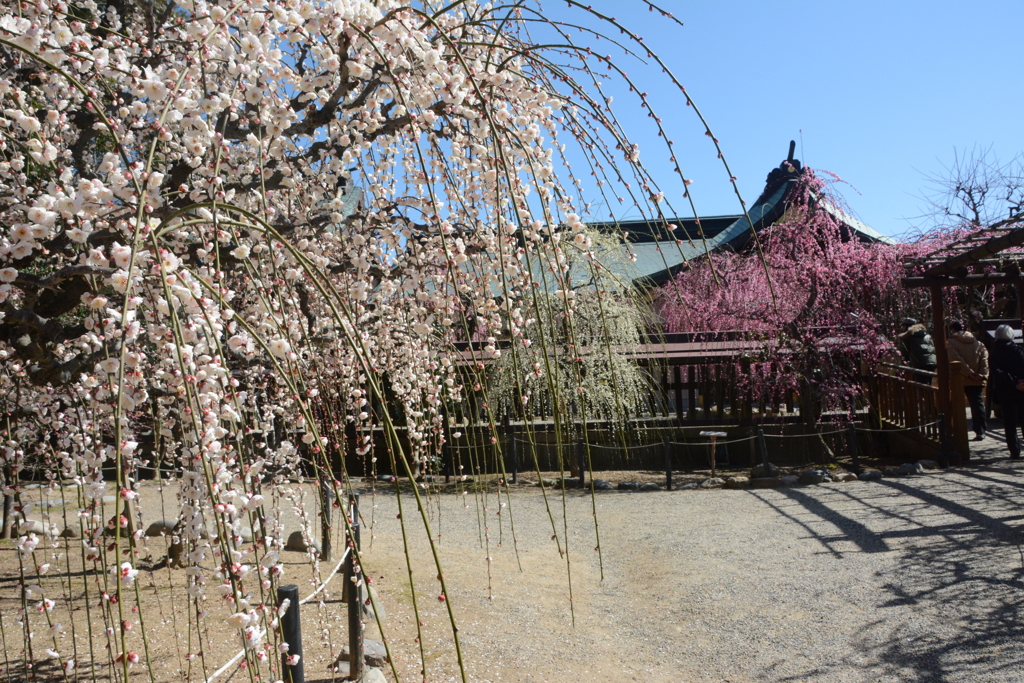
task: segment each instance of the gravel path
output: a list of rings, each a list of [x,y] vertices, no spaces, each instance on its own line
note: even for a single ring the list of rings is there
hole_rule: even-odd
[[[514,488],[509,508],[494,494],[439,494],[425,498],[449,590],[444,604],[423,526],[409,493],[402,498],[416,585],[427,673],[423,676],[396,497],[394,490],[363,494],[362,511],[374,523],[363,531],[364,562],[387,614],[384,625],[402,681],[460,681],[447,609],[451,605],[457,620],[467,678],[472,681],[682,681],[945,682],[1024,681],[1024,625],[1024,513],[1024,464],[1007,462],[997,423],[989,439],[971,444],[975,455],[970,466],[905,478],[771,490],[689,490],[666,492],[600,492],[596,498],[604,573],[598,557],[591,497],[577,490],[543,496],[539,488]],[[189,647],[172,595],[186,578],[180,571],[160,569],[142,573],[152,623],[159,681],[180,680],[181,654]],[[302,611],[307,682],[331,681],[327,668],[345,639],[345,613],[333,581],[319,609],[311,603]],[[0,544],[0,618],[12,620],[21,599],[13,590],[17,566],[9,543]],[[209,622],[212,634],[204,646],[209,671],[227,661],[238,648],[235,632],[215,632],[219,612]],[[176,513],[172,485],[160,497],[156,482],[146,482],[143,509],[145,523]],[[283,553],[289,579],[308,591],[309,572],[300,553]],[[567,514],[572,603],[564,548],[563,510]],[[247,681],[246,673],[232,669],[216,683]],[[167,539],[149,539],[154,561],[161,556]],[[288,511],[284,528],[296,529],[298,520]],[[223,611],[228,607],[214,600],[209,609]],[[560,545],[551,539],[553,517]]]
[[[915,477],[775,490],[602,493],[597,499],[605,577],[601,580],[589,497],[574,491],[567,496],[575,628],[571,620],[566,565],[559,556],[540,490],[513,493],[512,506],[522,572],[517,568],[507,509],[497,518],[497,498],[491,493],[486,514],[475,496],[444,495],[432,501],[432,526],[441,533],[440,551],[472,681],[1023,681],[1024,560],[1020,502],[1024,493],[1024,466],[1002,460],[1001,446],[991,439],[984,450],[999,456],[967,467]],[[374,540],[365,560],[388,612],[389,641],[401,644],[395,657],[404,680],[419,680],[413,623],[394,494],[376,496]],[[456,680],[450,629],[432,564],[417,561],[415,571],[430,681]],[[410,521],[412,552],[419,559],[430,555],[417,521]],[[549,499],[561,536],[562,499]],[[488,600],[487,554],[492,557],[492,600]],[[481,522],[490,527],[483,544]]]

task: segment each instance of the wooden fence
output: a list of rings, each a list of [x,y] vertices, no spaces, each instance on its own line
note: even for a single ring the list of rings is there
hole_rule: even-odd
[[[946,431],[939,424],[940,412],[939,389],[937,385],[937,374],[909,367],[884,362],[875,376],[868,380],[869,400],[882,428],[904,429],[904,435],[928,447],[941,450],[943,446],[941,442],[944,430],[949,434],[952,448],[961,455],[969,455],[969,445],[966,418],[966,401],[959,361],[951,364],[950,406],[952,415],[947,417]]]

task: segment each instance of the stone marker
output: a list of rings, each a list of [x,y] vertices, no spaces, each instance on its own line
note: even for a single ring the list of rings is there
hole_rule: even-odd
[[[379,668],[368,667],[364,672],[360,680],[360,683],[387,683],[387,679]]]
[[[308,548],[301,530],[296,530],[290,534],[285,545],[284,550],[289,551],[302,552],[306,552]],[[314,541],[313,547],[318,553],[320,550],[319,545]]]
[[[27,535],[28,533],[45,534],[46,532],[46,527],[41,521],[35,520],[22,520],[17,528],[17,532],[21,535]]]
[[[810,469],[800,473],[798,480],[799,484],[804,485],[816,485],[830,480],[825,472],[819,469]]]
[[[615,488],[611,483],[604,480],[598,479],[593,480],[593,488],[596,490],[611,490]]]
[[[731,489],[741,489],[749,487],[749,478],[742,476],[735,476],[733,477],[729,477],[725,482],[725,487]]]
[[[878,481],[882,479],[883,475],[881,471],[875,470],[869,470],[861,473],[858,477],[861,481]]]
[[[152,523],[148,526],[145,532],[145,536],[150,537],[156,537],[172,535],[177,522],[176,520],[160,520]]]
[[[640,485],[639,490],[644,492],[655,491],[661,491],[662,487],[658,484],[653,482],[648,482]]]
[[[779,477],[781,474],[781,468],[771,463],[768,464],[768,472],[765,474],[765,468],[763,463],[755,465],[751,470],[750,475],[750,479]]]
[[[780,478],[780,486],[787,487],[794,487],[799,485],[799,477],[795,475],[788,475]]]
[[[386,649],[383,642],[371,639],[364,639],[364,660],[366,664],[372,667],[382,667],[386,666],[388,662]],[[350,649],[348,645],[344,645],[338,658],[332,666],[336,666],[343,661],[348,665]]]
[[[639,482],[619,482],[617,486],[617,490],[634,491],[638,491],[640,488]]]

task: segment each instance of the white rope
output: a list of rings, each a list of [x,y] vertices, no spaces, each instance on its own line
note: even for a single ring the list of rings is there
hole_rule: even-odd
[[[305,604],[324,589],[337,573],[348,556],[352,548],[347,548],[332,572],[320,585],[317,589],[307,596],[299,601],[299,605]],[[245,653],[245,649],[242,649],[230,660],[206,679],[206,683],[209,683],[229,669],[241,659]]]
[[[301,605],[306,603],[324,589],[337,573],[345,560],[351,551],[351,547],[346,549],[335,568],[327,578],[322,582],[320,586],[309,595],[298,602]]]

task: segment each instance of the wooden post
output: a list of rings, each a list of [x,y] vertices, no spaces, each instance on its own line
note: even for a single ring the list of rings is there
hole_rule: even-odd
[[[1017,313],[1022,325],[1022,333],[1024,333],[1024,278],[1017,281],[1018,309]]]
[[[10,530],[12,517],[11,513],[13,501],[13,496],[5,493],[3,497],[2,526],[0,526],[0,539],[9,539],[11,536]],[[4,488],[8,488],[9,479],[3,480]]]
[[[741,374],[748,382],[746,389],[743,394],[742,400],[742,408],[740,416],[741,421],[749,423],[753,421],[753,402],[752,383],[749,382],[751,375],[751,363],[748,359],[741,360]]]
[[[860,464],[855,423],[852,420],[848,422],[848,440],[849,448],[853,465],[854,474],[860,475],[862,471]]]
[[[582,438],[577,441],[576,461],[579,474],[580,487],[583,488],[585,484],[585,474],[586,470],[585,455],[585,444]]]
[[[450,439],[450,432],[446,435],[448,437],[442,447],[442,454],[443,468],[445,476],[445,484],[450,483],[453,469],[454,469],[453,456],[451,445],[448,439]]]
[[[717,476],[717,469],[716,442],[718,437],[726,437],[729,435],[725,432],[711,431],[701,431],[699,435],[705,437],[710,437],[711,441],[710,448],[711,472],[711,477],[713,478]]]
[[[757,432],[758,438],[758,442],[761,454],[763,469],[763,476],[767,478],[772,476],[771,473],[769,457],[765,439],[765,436],[762,428],[758,428]]]
[[[361,588],[363,581],[356,554],[360,544],[359,494],[355,493],[350,498],[351,528],[352,532],[349,555],[346,568],[347,587],[349,591],[348,614],[350,662],[350,679],[354,681],[359,680],[363,673],[363,663],[364,653],[362,623],[362,613],[363,609]],[[369,597],[369,588],[365,592]]]
[[[279,586],[277,591],[279,607],[284,600],[289,600],[289,607],[280,620],[280,626],[283,640],[287,643],[289,647],[287,652],[282,653],[282,670],[285,683],[304,683],[304,668],[301,632],[301,623],[298,586],[293,584]],[[295,655],[299,657],[298,661],[293,665],[288,665],[288,658]]]
[[[949,371],[951,383],[951,390],[949,396],[949,403],[952,413],[952,423],[953,429],[952,434],[955,451],[966,461],[970,456],[969,438],[966,414],[966,398],[964,390],[964,376],[962,372],[962,364],[959,360],[949,364]]]
[[[698,417],[697,407],[696,370],[694,365],[687,366],[688,384],[689,414],[689,419],[694,420]]]
[[[677,421],[681,424],[685,419],[685,414],[683,408],[683,385],[682,387],[683,374],[681,366],[672,366],[672,371],[674,375],[675,387],[674,386]]]
[[[716,477],[716,437],[711,435],[711,476],[712,478]]]
[[[666,474],[666,489],[670,491],[672,490],[672,466],[671,449],[669,437],[664,437],[663,440],[664,454]]]
[[[517,430],[510,428],[510,434],[511,438],[510,447],[512,462],[512,483],[518,483],[518,453]]]
[[[327,473],[322,471],[321,492],[322,507],[321,524],[321,560],[330,562],[332,556],[333,492],[331,488],[330,483],[327,479]]]

